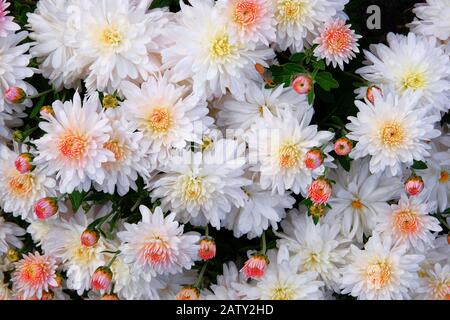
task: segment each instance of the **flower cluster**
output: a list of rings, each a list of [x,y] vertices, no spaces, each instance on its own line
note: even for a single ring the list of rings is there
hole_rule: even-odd
[[[171,7],[158,8],[151,0],[39,0],[21,27],[14,20],[6,0],[0,0],[0,299],[68,299],[76,295],[84,299],[210,299],[337,299],[350,297],[360,299],[450,299],[450,130],[448,113],[450,108],[450,1],[430,0],[414,8],[415,17],[407,34],[388,33],[386,43],[373,44],[360,52],[361,37],[343,9],[349,0],[207,0],[171,1]],[[349,76],[360,80],[350,92],[354,105],[338,111],[338,98],[346,94],[336,79]],[[337,106],[323,112],[330,101]]]

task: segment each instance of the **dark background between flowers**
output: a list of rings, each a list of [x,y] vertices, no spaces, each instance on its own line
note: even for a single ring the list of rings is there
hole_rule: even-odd
[[[363,36],[360,42],[360,48],[367,49],[371,43],[385,42],[387,32],[405,33],[409,31],[405,25],[413,19],[414,15],[412,11],[414,4],[423,1],[403,0],[351,0],[344,10],[350,18],[350,22],[357,33]],[[323,130],[334,130],[338,136],[342,135],[341,129],[348,116],[357,114],[354,104],[354,91],[363,81],[353,72],[362,65],[363,54],[359,54],[350,64],[345,66],[345,72],[328,67],[320,72],[328,72],[332,74],[332,83],[337,82],[340,87],[325,91],[320,84],[315,86],[315,94],[314,107],[316,112],[313,121]],[[132,208],[137,202],[152,208],[158,203],[152,203],[142,181],[138,181],[139,190],[135,192],[129,192],[126,196],[112,195],[92,191],[86,194],[75,192],[69,196],[74,210],[81,206],[85,207],[87,201],[93,201],[99,205],[108,201],[113,201],[113,210],[109,225],[104,225],[105,231],[112,230],[119,219],[134,223],[141,219],[140,213],[136,209],[132,212]],[[245,261],[247,249],[259,250],[259,239],[249,240],[244,236],[238,239],[233,236],[232,232],[224,230],[219,231],[210,229],[210,235],[216,239],[217,247],[217,256],[214,260],[209,262],[202,286],[207,286],[210,282],[214,282],[217,275],[222,273],[222,263],[232,260],[238,263]],[[34,101],[34,107],[27,110],[28,116],[23,127],[17,128],[23,132],[28,132],[37,127],[39,121],[38,110],[44,105],[49,105],[57,99],[69,99],[73,96],[74,90],[65,90],[60,92],[52,92]],[[27,18],[26,13],[34,11],[37,1],[29,0],[11,0],[11,13],[22,27],[26,28]],[[381,29],[369,30],[365,24],[370,15],[365,12],[370,5],[378,5],[381,10]],[[51,89],[46,79],[39,75],[35,75],[28,81],[41,92]],[[153,0],[152,8],[169,6],[171,11],[179,11],[179,0]],[[292,72],[289,68],[279,68],[278,72],[280,77],[274,79],[277,84],[290,77]],[[37,250],[28,234],[24,239],[25,245],[21,253]],[[28,226],[25,222],[8,214],[2,213],[5,218],[24,227]],[[268,230],[266,234],[268,242],[268,248],[274,248],[276,239],[272,232]],[[285,52],[278,55],[278,59],[281,65],[289,63],[290,53]],[[339,160],[344,167],[350,166],[349,159],[340,157]],[[41,136],[42,132],[37,129],[30,135],[34,138]],[[204,234],[204,230],[187,225],[186,230],[194,229]],[[77,295],[73,292],[67,291],[73,298],[78,299]],[[338,299],[352,299],[348,296],[337,296]],[[442,121],[449,123],[448,113]],[[33,60],[30,65],[37,68],[37,63]],[[195,268],[201,268],[203,263],[198,262]],[[299,195],[297,205],[304,199]],[[322,85],[328,86],[329,82]]]

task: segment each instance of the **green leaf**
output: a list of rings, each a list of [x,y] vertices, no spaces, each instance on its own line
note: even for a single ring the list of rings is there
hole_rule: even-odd
[[[336,116],[331,116],[332,121],[336,124],[344,128],[345,127],[345,123],[340,118]]]
[[[332,89],[337,88],[339,87],[339,83],[334,79],[331,73],[327,72],[320,72],[316,75],[315,79],[318,84],[322,88],[326,91],[330,91]]]
[[[84,192],[80,192],[76,191],[69,195],[69,198],[71,202],[73,212],[77,212],[81,205],[86,194]]]
[[[306,73],[307,71],[305,68],[297,64],[292,63],[288,63],[282,66],[284,67],[285,73],[292,75],[300,73]]]
[[[308,102],[308,104],[312,105],[314,101],[315,97],[314,86],[312,89],[311,87],[311,91],[310,91],[307,96]]]
[[[325,62],[322,60],[313,60],[313,64],[315,67],[316,68],[320,70],[325,70],[326,66],[325,67]]]
[[[299,63],[303,61],[304,60],[306,56],[305,53],[301,52],[300,53],[296,53],[290,56],[289,60],[295,63]]]
[[[338,157],[338,160],[340,164],[347,172],[351,170],[350,169],[351,165],[350,160],[348,156],[344,156],[346,157]]]
[[[36,118],[39,113],[41,109],[44,104],[47,94],[46,94],[42,96],[41,96],[38,101],[36,105],[33,108],[30,115],[31,118]]]
[[[424,170],[428,168],[427,164],[425,162],[421,161],[417,161],[415,160],[412,166],[413,169],[418,170]]]
[[[313,204],[313,202],[308,198],[306,198],[299,203],[302,204],[308,207],[308,208],[312,206]]]

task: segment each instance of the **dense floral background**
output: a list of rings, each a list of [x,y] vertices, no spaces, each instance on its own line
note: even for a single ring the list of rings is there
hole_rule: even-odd
[[[450,100],[450,0],[428,0],[426,5],[416,5],[421,1],[331,0],[198,0],[180,4],[178,0],[13,0],[0,3],[0,299],[450,299],[449,197],[450,193],[450,136],[448,131]],[[254,143],[263,130],[276,130],[282,138],[273,153]],[[368,6],[380,8],[380,28],[368,29]],[[226,129],[241,129],[236,136],[221,138]],[[259,159],[257,163],[241,162],[253,155]]]

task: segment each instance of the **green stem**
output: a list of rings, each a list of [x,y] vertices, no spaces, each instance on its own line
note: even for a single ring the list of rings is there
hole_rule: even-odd
[[[207,264],[208,266],[208,261],[203,265],[198,277],[194,285],[195,288],[199,288],[200,285],[203,279],[204,274],[206,270]]]
[[[140,196],[139,197],[135,203],[134,204],[132,208],[131,207],[131,212],[134,212],[136,209],[140,204],[143,198],[144,197]]]
[[[261,250],[262,254],[266,254],[267,247],[266,242],[266,236],[265,231],[264,231],[261,238]]]
[[[120,252],[120,249],[119,252],[118,250],[108,264],[107,267],[110,268],[118,256]]]
[[[45,91],[41,93],[36,94],[38,95],[31,96],[27,96],[27,99],[35,99],[48,94],[49,93],[53,92],[53,89],[51,89],[46,91]]]
[[[366,82],[367,81],[363,78],[352,73],[348,72],[344,72],[345,75],[352,77],[355,79],[356,79],[362,82]]]
[[[207,224],[205,228],[205,236],[208,237],[209,235],[209,225]]]

